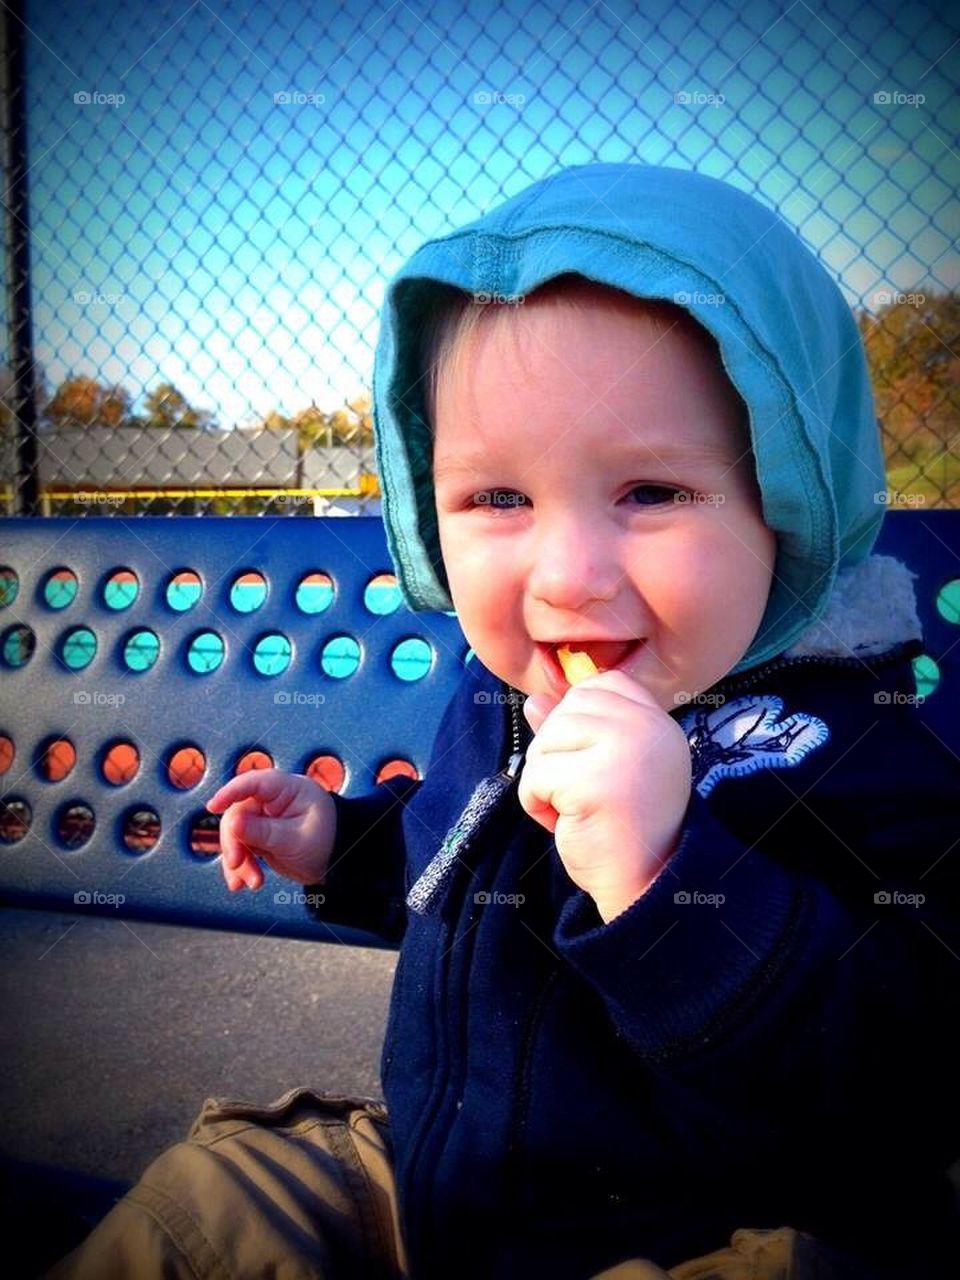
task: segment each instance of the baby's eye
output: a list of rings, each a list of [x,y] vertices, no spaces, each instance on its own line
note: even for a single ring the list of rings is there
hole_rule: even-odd
[[[651,484],[637,485],[630,491],[631,495],[647,495],[638,499],[638,505],[659,505],[669,502],[674,502],[677,494],[684,492],[676,487]]]

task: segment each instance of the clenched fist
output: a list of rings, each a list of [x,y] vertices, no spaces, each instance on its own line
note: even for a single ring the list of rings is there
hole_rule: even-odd
[[[640,683],[620,670],[593,674],[568,690],[559,702],[541,694],[527,698],[523,711],[534,733],[520,778],[518,796],[522,809],[554,835],[558,853],[572,882],[592,897],[605,924],[633,904],[657,877],[679,842],[691,789],[690,748],[681,726],[660,708]]]

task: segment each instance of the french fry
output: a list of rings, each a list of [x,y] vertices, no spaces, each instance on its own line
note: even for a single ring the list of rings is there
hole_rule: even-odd
[[[587,677],[597,673],[598,668],[588,654],[584,652],[571,650],[568,646],[560,646],[557,650],[557,656],[569,685],[576,685]]]

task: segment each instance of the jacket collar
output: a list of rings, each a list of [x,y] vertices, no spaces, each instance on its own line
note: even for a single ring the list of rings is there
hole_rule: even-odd
[[[784,653],[785,657],[815,656],[860,658],[875,656],[909,640],[922,638],[922,626],[917,612],[914,582],[916,576],[900,561],[890,556],[874,555],[839,572],[826,607],[819,616]]]

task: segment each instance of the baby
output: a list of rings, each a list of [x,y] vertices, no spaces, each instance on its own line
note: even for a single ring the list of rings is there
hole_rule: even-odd
[[[900,700],[874,694],[915,691],[911,659],[923,650],[909,570],[871,551],[883,517],[884,469],[863,347],[840,290],[791,230],[756,199],[702,174],[643,165],[595,164],[561,171],[416,253],[388,288],[375,365],[375,420],[386,532],[401,588],[412,609],[454,609],[475,656],[444,713],[426,777],[394,779],[351,799],[275,769],[233,777],[207,803],[221,818],[222,869],[230,890],[263,886],[263,866],[323,893],[318,919],[361,926],[401,946],[381,1066],[402,1237],[412,1277],[664,1277],[921,1277],[960,1274],[960,1224],[946,1169],[960,1152],[950,1038],[957,1014],[959,936],[954,845],[960,824],[958,764]],[[878,905],[878,892],[923,887],[923,906]]]

